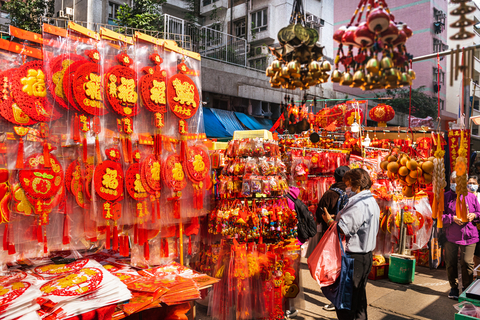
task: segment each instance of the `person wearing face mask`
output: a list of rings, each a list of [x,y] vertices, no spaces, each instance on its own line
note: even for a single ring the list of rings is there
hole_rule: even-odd
[[[480,192],[478,192],[479,185],[477,176],[470,176],[467,183],[467,188],[469,192],[474,194],[479,202],[480,204]],[[476,268],[479,264],[480,266],[480,242],[477,242],[475,247],[474,258],[474,268]],[[477,224],[477,230],[479,230],[479,228],[480,224]]]
[[[474,193],[469,192],[465,199],[468,209],[467,222],[463,222],[456,214],[456,203],[457,199],[456,188],[456,172],[452,172],[450,179],[450,191],[445,192],[444,201],[443,227],[447,240],[445,243],[445,259],[448,279],[451,288],[448,297],[452,299],[458,299],[460,293],[458,287],[458,252],[460,248],[461,256],[460,260],[462,276],[462,284],[464,290],[473,282],[474,254],[476,244],[479,240],[479,235],[475,223],[480,222],[480,205],[478,200]],[[474,189],[474,187],[469,188]]]
[[[367,302],[366,289],[367,279],[372,267],[373,257],[372,251],[376,248],[376,239],[379,227],[380,209],[370,190],[372,183],[368,172],[361,168],[357,168],[346,172],[343,178],[346,187],[351,189],[355,194],[349,199],[348,203],[338,214],[335,220],[337,221],[342,234],[346,236],[346,242],[345,251],[354,261],[353,282],[352,303],[351,310],[336,310],[338,320],[362,320],[367,319]],[[327,208],[324,208],[323,220],[330,225],[334,220]]]
[[[338,201],[342,202],[342,197],[346,198],[351,190],[347,191],[347,187],[343,181],[344,174],[351,169],[347,166],[339,166],[334,173],[335,183],[324,193],[318,204],[316,212],[316,221],[320,230],[316,237],[311,239],[308,247],[306,257],[308,258],[313,251],[320,240],[323,234],[328,228],[327,223],[323,219],[324,207],[326,207],[328,211],[332,213],[334,218],[337,213],[337,209],[342,209],[343,207],[338,207]],[[334,304],[324,305],[323,309],[327,311],[334,311],[335,309]]]

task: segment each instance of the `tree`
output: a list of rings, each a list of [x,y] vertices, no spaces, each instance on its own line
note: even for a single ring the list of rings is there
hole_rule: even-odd
[[[43,17],[52,17],[54,13],[54,0],[31,0],[27,1],[21,0],[11,0],[4,3],[1,9],[8,13],[11,21],[10,24],[16,27],[33,32],[40,33],[42,29]]]
[[[429,116],[435,119],[437,118],[438,106],[438,102],[436,97],[433,97],[424,93],[425,87],[424,85],[416,89],[412,89],[411,100],[412,98],[412,116],[421,118],[425,118]],[[386,102],[388,105],[392,106],[395,111],[407,114],[409,114],[409,108],[410,102],[409,93],[409,89],[387,89],[383,95],[376,94],[377,97],[391,97],[392,99]],[[385,104],[385,100],[379,100],[376,102],[384,102]]]
[[[157,31],[161,31],[163,27],[160,17],[161,17],[161,5],[167,1],[165,0],[133,0],[133,7],[126,4],[119,7],[115,21],[119,26],[129,27],[139,29]]]

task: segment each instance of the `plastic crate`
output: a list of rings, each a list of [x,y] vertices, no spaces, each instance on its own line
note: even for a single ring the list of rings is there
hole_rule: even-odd
[[[368,277],[368,279],[373,280],[379,280],[388,278],[389,263],[388,265],[388,263],[380,265],[374,266],[373,265]]]
[[[233,136],[234,140],[237,140],[247,138],[254,138],[273,139],[273,137],[272,132],[264,129],[262,130],[253,130],[235,131]]]
[[[456,313],[454,319],[456,320],[471,319],[478,319],[478,318],[465,315]]]
[[[416,260],[412,257],[398,256],[390,255],[388,278],[393,282],[405,284],[407,283],[411,283],[414,281],[415,271],[415,264]]]
[[[474,281],[469,287],[460,294],[458,301],[460,302],[465,301],[470,302],[475,305],[475,306],[480,307],[480,300],[473,299],[466,296],[466,292],[471,286],[475,284],[476,281]]]

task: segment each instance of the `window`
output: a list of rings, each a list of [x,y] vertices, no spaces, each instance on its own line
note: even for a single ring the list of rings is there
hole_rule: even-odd
[[[266,70],[267,66],[267,59],[268,58],[265,57],[261,58],[249,60],[249,66],[252,68],[260,70]]]
[[[206,6],[215,2],[219,0],[203,0],[202,2],[203,6]]]
[[[117,11],[119,10],[120,5],[116,3],[110,2],[109,1],[108,17],[110,21],[110,19],[112,20],[116,19],[117,15]]]
[[[477,126],[473,126],[472,129],[472,135],[477,136],[479,135],[479,127]]]
[[[445,110],[445,101],[441,99],[440,100],[440,108],[441,110]]]
[[[440,69],[439,75],[438,72],[438,68],[434,67],[433,70],[433,81],[436,83],[439,77],[439,82],[440,84],[444,84],[445,78],[445,73],[444,71]]]
[[[434,23],[433,23],[435,35],[436,34],[442,33],[445,28],[445,24],[446,14],[441,10],[434,8],[433,7],[434,15]]]
[[[448,50],[448,45],[444,44],[441,40],[433,38],[433,50],[435,53],[440,52],[447,50]]]
[[[244,38],[246,33],[246,25],[245,20],[239,20],[235,22],[234,21],[235,33],[236,37],[239,37]]]
[[[263,9],[254,13],[252,13],[252,32],[259,32],[267,30],[268,21],[267,16],[267,9]]]
[[[209,46],[217,46],[221,45],[222,41],[221,24],[216,23],[211,25],[206,28],[206,35],[205,33],[206,39],[206,45]]]

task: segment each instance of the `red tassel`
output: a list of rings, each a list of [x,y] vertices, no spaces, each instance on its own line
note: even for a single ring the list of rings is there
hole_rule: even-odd
[[[38,243],[44,242],[43,241],[43,235],[42,226],[39,224],[37,227],[37,239]]]
[[[138,244],[138,226],[136,223],[134,226],[134,244]]]
[[[182,162],[184,161],[186,153],[187,146],[187,142],[185,138],[186,137],[182,137],[181,145],[180,158]]]
[[[19,143],[17,156],[16,165],[16,169],[23,169],[24,167],[24,144],[22,136],[21,138],[20,136]]]
[[[191,257],[192,253],[192,240],[190,235],[189,237],[188,251],[188,255],[190,255]]]
[[[95,138],[95,152],[97,160],[97,163],[100,164],[102,163],[102,158],[100,148],[98,137],[97,135]]]
[[[48,253],[47,239],[46,232],[44,235],[44,253]]]
[[[144,245],[144,256],[146,260],[149,260],[150,259],[149,246],[148,240]]]
[[[180,201],[178,200],[174,200],[173,207],[174,205],[174,217],[175,219],[179,219],[180,217]]]
[[[122,135],[120,138],[122,146],[122,150],[123,158],[125,163],[128,163],[128,159],[127,150],[126,146],[125,139]]]
[[[124,238],[124,245],[125,251],[123,252],[125,252],[124,256],[128,257],[129,255],[129,238],[127,234]]]
[[[45,138],[45,140],[43,146],[44,165],[46,167],[51,167],[50,156],[50,154],[48,148],[48,143]]]
[[[160,203],[158,199],[156,200],[157,216],[158,220],[162,219],[161,218],[160,209]]]
[[[163,249],[164,257],[169,257],[169,248],[168,241],[165,237],[165,239],[163,239]]]
[[[74,130],[74,134],[73,138],[74,142],[79,142],[80,140],[80,136],[79,119],[78,114],[75,114],[74,121],[74,126],[73,124]]]
[[[125,139],[126,141],[127,155],[128,163],[133,163],[132,146],[132,142],[130,138],[130,137],[127,136]]]
[[[106,234],[105,247],[106,249],[110,249],[110,237],[111,239],[110,232],[110,227],[108,221],[107,223],[106,230]]]
[[[5,226],[3,238],[3,250],[6,251],[7,251],[9,246],[8,245],[8,234],[9,224],[5,224]]]
[[[67,214],[64,214],[64,218],[63,233],[63,244],[66,245],[70,243],[69,232],[69,220]]]
[[[152,223],[155,223],[156,214],[155,211],[155,204],[152,200],[151,202],[151,211]]]
[[[87,162],[88,154],[88,147],[86,135],[84,132],[82,143],[83,147],[83,162],[85,163]]]
[[[14,238],[13,234],[13,230],[10,226],[8,233],[8,241],[7,239],[8,245],[8,254],[11,255],[16,253],[14,242],[13,243]]]
[[[113,228],[113,250],[118,250],[118,228],[116,224],[116,222]]]

